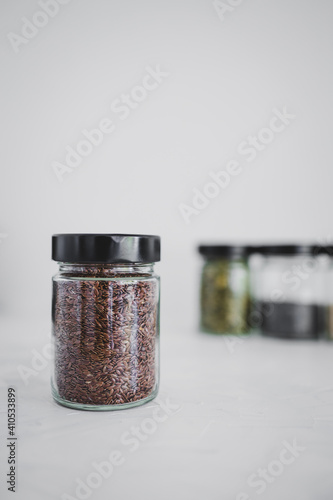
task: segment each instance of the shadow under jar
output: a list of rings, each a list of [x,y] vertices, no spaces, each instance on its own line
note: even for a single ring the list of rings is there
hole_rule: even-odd
[[[64,234],[53,236],[52,249],[52,259],[59,262],[59,270],[53,279],[53,301],[52,306],[54,357],[54,370],[52,378],[52,390],[54,399],[59,403],[73,408],[91,410],[109,410],[127,408],[140,405],[152,399],[157,395],[159,380],[159,277],[154,274],[154,263],[160,260],[160,238],[156,236],[101,234]]]

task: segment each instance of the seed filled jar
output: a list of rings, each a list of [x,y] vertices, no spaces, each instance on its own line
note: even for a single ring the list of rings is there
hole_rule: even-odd
[[[313,245],[265,245],[257,248],[261,255],[261,264],[256,270],[256,281],[257,285],[254,294],[253,310],[250,315],[252,320],[256,322],[263,335],[279,338],[300,339],[318,339],[325,335],[327,327],[327,309],[325,305],[327,301],[327,275],[328,259],[321,247]]]
[[[52,390],[54,399],[60,404],[74,408],[89,410],[111,410],[137,406],[153,399],[157,394],[159,382],[159,278],[154,272],[154,263],[160,260],[160,240],[159,236],[122,234],[59,234],[52,237],[52,259],[58,262],[59,270],[53,279],[52,321],[53,325],[54,367],[52,378]]]
[[[204,263],[201,275],[200,304],[200,326],[202,331],[206,332],[224,334],[245,334],[248,330],[247,319],[249,308],[249,282],[248,259],[250,248],[245,246],[213,245],[201,245],[198,249],[200,254],[204,257]]]

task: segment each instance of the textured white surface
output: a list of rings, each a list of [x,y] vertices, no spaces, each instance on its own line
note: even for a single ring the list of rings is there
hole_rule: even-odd
[[[2,321],[1,382],[1,498],[32,499],[36,500],[86,498],[127,500],[217,499],[246,500],[260,498],[267,500],[331,500],[333,496],[333,343],[280,341],[254,337],[237,340],[183,331],[163,331],[162,336],[162,373],[160,394],[155,401],[136,409],[104,413],[82,412],[58,406],[52,401],[49,384],[50,362],[24,383],[18,371],[18,365],[32,368],[33,348],[41,353],[48,340],[49,324]],[[18,455],[17,494],[6,492],[6,391],[9,386],[16,387],[18,408],[17,417]],[[107,478],[99,479],[93,464],[108,461],[111,453],[116,450],[121,453],[121,462]],[[287,444],[292,445],[294,441],[301,449],[294,458],[290,452],[283,453],[291,463],[282,466],[276,463]],[[260,468],[278,471],[276,476],[269,475],[270,483],[252,476],[255,487],[248,484],[249,477],[257,473]],[[78,479],[99,482],[99,487],[76,491]],[[169,416],[163,408],[168,400],[172,407]],[[140,437],[132,437],[136,426],[141,428]]]

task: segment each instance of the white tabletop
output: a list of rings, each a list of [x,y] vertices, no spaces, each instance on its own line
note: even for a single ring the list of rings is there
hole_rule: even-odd
[[[49,325],[46,321],[38,323],[3,320],[0,325],[3,348],[1,352],[1,497],[29,500],[68,499],[78,498],[129,500],[227,499],[247,500],[261,498],[268,500],[331,500],[333,496],[333,343],[304,341],[282,341],[255,337],[239,338],[213,336],[192,331],[162,331],[161,354],[161,386],[157,399],[143,406],[129,410],[106,412],[78,411],[56,405],[50,395],[48,348]],[[16,445],[16,496],[7,491],[5,475],[8,471],[7,456],[7,387],[15,387],[17,400]]]

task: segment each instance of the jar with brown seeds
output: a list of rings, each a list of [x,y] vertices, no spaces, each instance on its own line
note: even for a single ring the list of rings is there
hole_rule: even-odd
[[[145,403],[157,395],[159,380],[159,278],[154,271],[154,263],[159,260],[159,238],[155,236],[125,235],[82,235],[57,235],[53,237],[53,259],[59,262],[59,270],[53,279],[53,299],[52,310],[53,322],[54,366],[52,381],[53,398],[59,403],[76,409],[107,410],[127,408]]]

